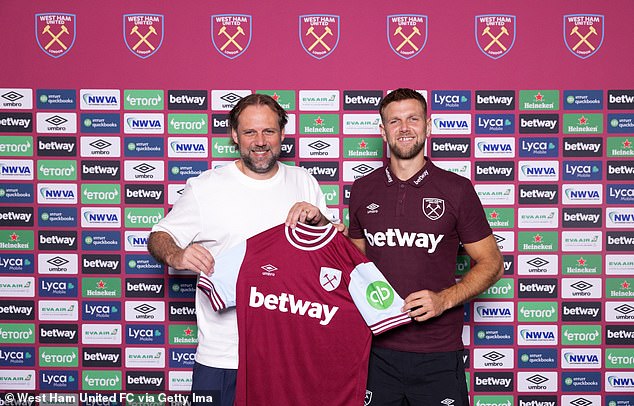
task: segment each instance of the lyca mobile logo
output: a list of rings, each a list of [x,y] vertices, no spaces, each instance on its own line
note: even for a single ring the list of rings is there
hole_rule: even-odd
[[[536,158],[545,157],[557,157],[559,148],[559,139],[552,137],[528,138],[523,137],[519,139],[519,156],[522,157]]]
[[[440,90],[432,92],[431,104],[432,110],[470,110],[471,106],[471,98],[470,91],[445,91]]]
[[[601,180],[602,176],[602,163],[599,161],[564,161],[563,166],[563,180]]]
[[[515,131],[515,115],[511,114],[476,114],[476,134],[513,134]]]

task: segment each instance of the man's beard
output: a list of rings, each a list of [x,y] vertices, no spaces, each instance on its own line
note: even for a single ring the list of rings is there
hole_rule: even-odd
[[[252,172],[262,174],[267,173],[273,169],[276,164],[279,158],[281,150],[276,152],[269,147],[264,148],[255,148],[252,150],[245,151],[240,151],[240,155],[243,162],[246,167]],[[250,152],[256,151],[270,151],[271,155],[268,159],[262,160],[256,160],[251,157]]]
[[[421,142],[418,141],[407,150],[402,150],[398,145],[396,140],[393,144],[389,144],[390,150],[390,155],[400,159],[406,160],[407,159],[411,159],[417,156],[423,149],[425,145],[425,139]]]

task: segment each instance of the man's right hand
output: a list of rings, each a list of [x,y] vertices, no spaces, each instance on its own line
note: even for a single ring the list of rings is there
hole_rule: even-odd
[[[168,265],[175,269],[182,270],[186,269],[198,273],[203,273],[210,276],[214,270],[215,261],[211,253],[201,245],[195,243],[182,250],[180,250],[170,255],[165,258]]]

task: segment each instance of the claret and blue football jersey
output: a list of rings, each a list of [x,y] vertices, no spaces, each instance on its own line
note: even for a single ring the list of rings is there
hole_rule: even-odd
[[[295,228],[278,225],[243,242],[216,259],[215,271],[211,277],[201,274],[198,286],[209,298],[216,312],[236,305],[239,336],[239,360],[236,405],[303,405],[363,405],[372,332],[378,334],[411,321],[407,313],[400,312],[404,301],[394,290],[374,264],[361,254],[351,242],[331,225],[318,227],[299,223]]]

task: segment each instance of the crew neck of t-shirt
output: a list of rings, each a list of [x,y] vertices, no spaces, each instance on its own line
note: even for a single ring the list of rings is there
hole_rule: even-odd
[[[263,188],[269,187],[271,185],[280,182],[284,175],[285,170],[284,165],[277,162],[276,163],[278,169],[274,175],[270,178],[266,179],[255,179],[243,173],[239,168],[237,164],[237,160],[231,164],[231,168],[234,176],[239,182],[246,185],[250,187]]]

